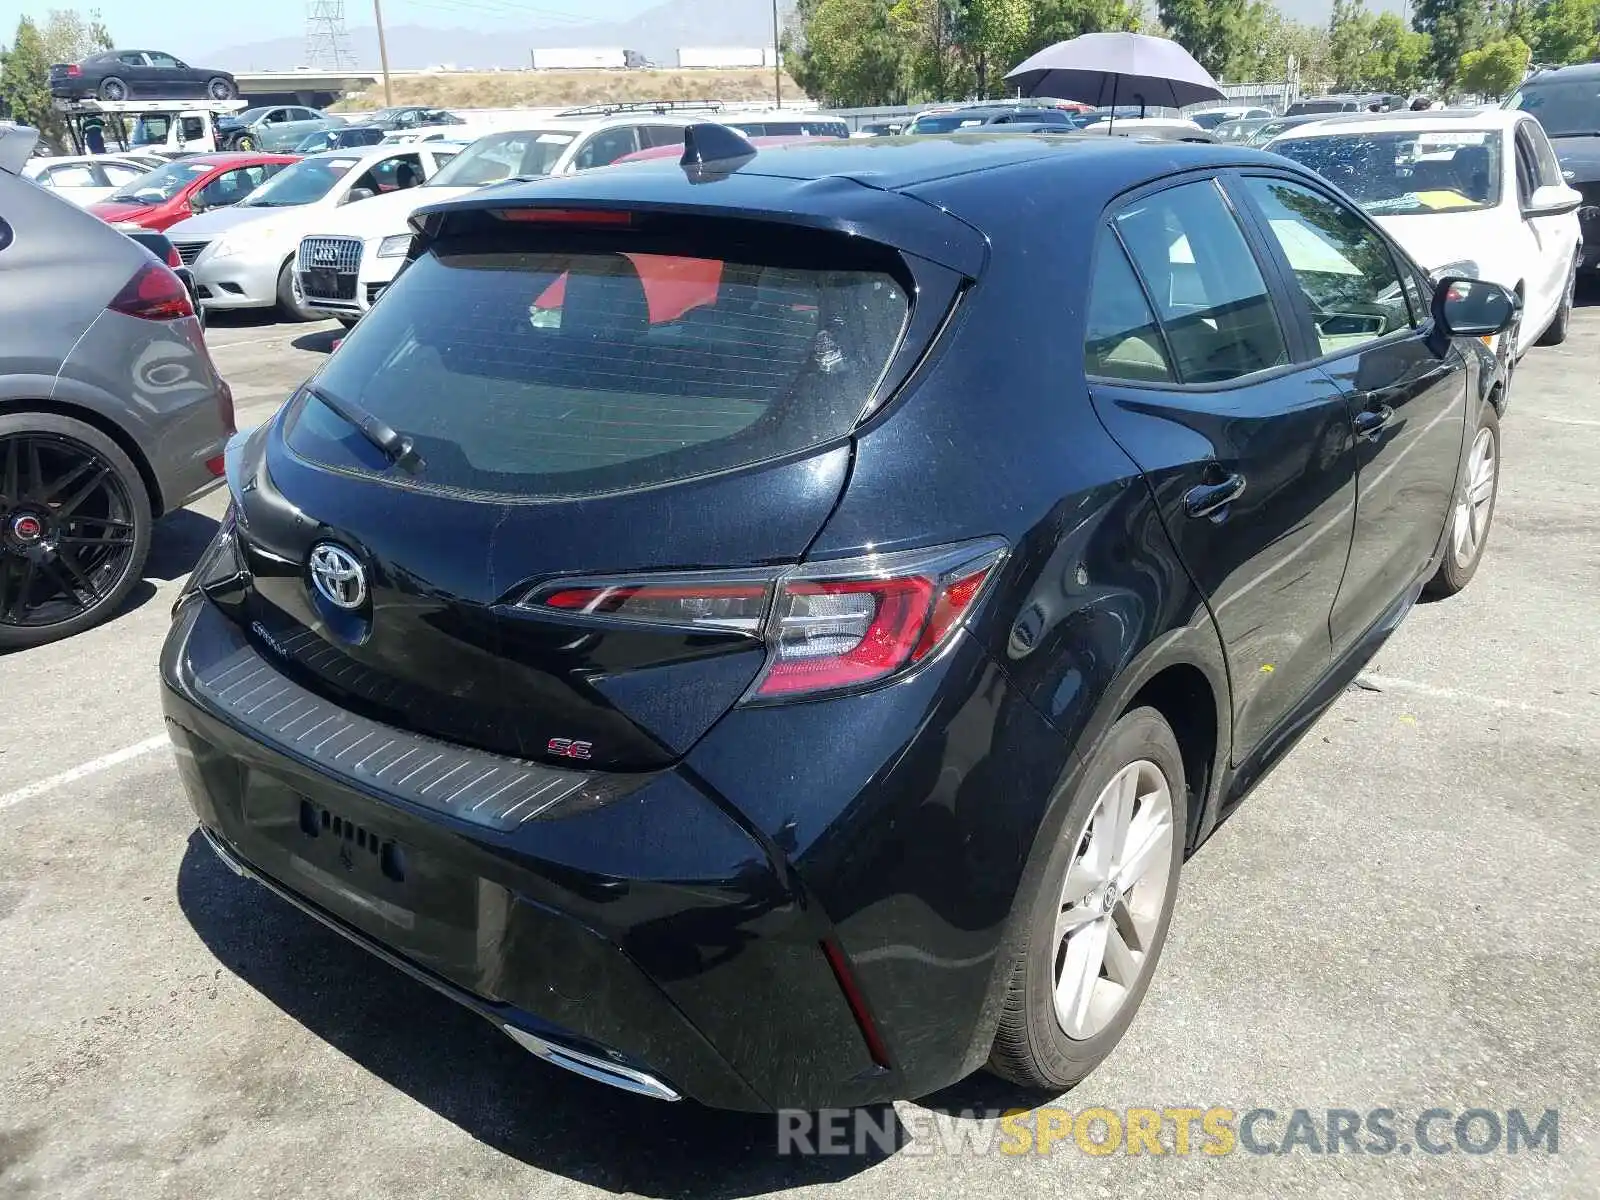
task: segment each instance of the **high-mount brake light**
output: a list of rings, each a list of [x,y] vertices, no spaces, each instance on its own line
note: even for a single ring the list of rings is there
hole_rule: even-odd
[[[535,592],[523,606],[586,617],[626,619],[675,628],[743,634],[767,642],[767,663],[746,698],[756,703],[851,690],[884,682],[936,654],[972,612],[1005,552],[1003,541],[987,539],[954,547],[817,563],[764,575],[717,574],[561,581]]]
[[[577,226],[615,227],[632,225],[633,214],[623,211],[559,209],[550,208],[510,208],[490,211],[501,220],[520,223]]]

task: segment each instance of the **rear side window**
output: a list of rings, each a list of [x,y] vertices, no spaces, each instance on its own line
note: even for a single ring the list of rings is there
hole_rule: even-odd
[[[1213,182],[1187,184],[1144,197],[1125,206],[1113,221],[1155,304],[1182,383],[1219,383],[1275,367],[1289,362],[1285,340],[1257,262],[1235,218]]]
[[[1167,383],[1175,380],[1154,315],[1117,237],[1108,228],[1101,230],[1089,300],[1084,369],[1089,375],[1133,381]]]
[[[390,467],[329,409],[309,398],[294,421],[288,444],[305,458],[338,468],[383,474],[397,484],[477,494],[545,498],[579,496],[644,487],[759,462],[833,440],[849,432],[865,409],[900,341],[909,311],[906,289],[888,272],[815,253],[780,263],[638,252],[511,250],[474,245],[437,248],[411,263],[352,333],[315,382],[323,391],[357,404],[413,440],[424,465],[411,471]]]

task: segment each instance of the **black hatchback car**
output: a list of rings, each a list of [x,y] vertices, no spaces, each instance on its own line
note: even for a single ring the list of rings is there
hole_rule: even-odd
[[[1060,1088],[1084,1077],[1128,1028],[1162,948],[1182,864],[1383,643],[1425,587],[1454,592],[1477,567],[1494,508],[1499,448],[1483,336],[1510,322],[1515,298],[1491,283],[1430,280],[1351,203],[1287,160],[1237,148],[1090,137],[812,143],[698,166],[667,162],[486,191],[419,212],[408,265],[323,369],[275,417],[230,448],[231,515],[179,602],[161,665],[168,725],[203,834],[223,860],[388,961],[480,1012],[545,1060],[636,1092],[739,1109],[847,1105],[924,1094],[988,1064],[1021,1085]]]

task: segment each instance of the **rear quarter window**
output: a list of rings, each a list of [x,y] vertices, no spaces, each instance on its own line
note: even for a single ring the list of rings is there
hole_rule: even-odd
[[[413,441],[425,464],[418,469],[389,468],[328,408],[307,398],[292,421],[288,444],[302,456],[335,468],[383,474],[399,485],[489,495],[552,499],[634,489],[748,465],[822,444],[848,433],[868,405],[903,335],[910,309],[904,285],[888,271],[812,258],[805,265],[635,251],[517,251],[474,244],[434,249],[412,262],[352,333],[315,382],[320,389],[364,407]]]

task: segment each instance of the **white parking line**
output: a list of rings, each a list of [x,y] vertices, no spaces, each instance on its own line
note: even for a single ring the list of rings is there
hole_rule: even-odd
[[[1358,684],[1366,684],[1378,692],[1394,691],[1481,705],[1501,710],[1578,720],[1583,719],[1577,714],[1551,707],[1484,695],[1478,692],[1444,687],[1366,672],[1359,675]]]
[[[0,796],[0,810],[4,810],[59,788],[110,769],[124,763],[162,749],[170,744],[166,735],[160,735],[91,760],[65,771],[4,794]]]

